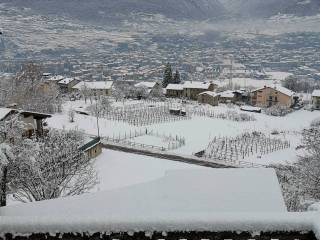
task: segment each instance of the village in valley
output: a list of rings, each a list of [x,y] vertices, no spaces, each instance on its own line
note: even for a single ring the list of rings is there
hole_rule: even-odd
[[[274,13],[255,22],[250,18],[238,21],[234,11],[241,8],[233,0],[199,1],[184,0],[183,15],[188,7],[203,14],[207,11],[228,6],[233,8],[217,18],[199,19],[181,19],[149,10],[155,7],[177,11],[181,7],[164,0],[161,7],[154,3],[140,11],[121,12],[127,3],[123,0],[113,3],[94,0],[90,3],[66,1],[62,13],[54,15],[55,3],[49,1],[48,5],[32,0],[28,3],[18,0],[13,3],[0,3],[0,240],[56,240],[60,239],[161,240],[204,240],[255,239],[320,240],[320,54],[319,14],[297,16],[287,13]],[[300,11],[316,5],[313,0],[304,1],[296,0]],[[133,0],[127,7],[140,6],[140,0]],[[116,13],[106,13],[111,5]],[[88,19],[81,14],[88,11]]]

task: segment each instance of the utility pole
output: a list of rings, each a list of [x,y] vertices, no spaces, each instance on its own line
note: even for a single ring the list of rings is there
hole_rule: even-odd
[[[231,63],[230,68],[229,84],[229,87],[232,88],[233,88],[233,58],[231,58],[230,65]]]
[[[99,117],[100,111],[98,109],[98,97],[96,97],[95,101],[96,99],[96,116],[97,130],[98,137],[100,137],[99,121]]]

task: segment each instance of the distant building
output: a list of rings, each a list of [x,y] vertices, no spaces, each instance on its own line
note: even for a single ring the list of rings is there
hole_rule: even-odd
[[[265,107],[270,107],[274,105],[279,105],[283,106],[290,107],[294,104],[294,92],[286,88],[279,85],[273,84],[275,85],[265,86],[263,87],[252,91],[251,96],[251,104],[254,105]]]
[[[230,90],[226,90],[228,91],[220,92],[219,95],[220,95],[219,102],[222,103],[234,103],[236,100],[236,96],[234,92],[235,91]]]
[[[190,81],[183,83],[183,89],[184,87],[183,93],[183,97],[193,100],[197,100],[200,93],[208,91],[214,91],[217,87],[217,85],[211,82],[188,82]]]
[[[66,93],[71,92],[73,86],[75,86],[78,82],[79,84],[79,80],[75,78],[65,78],[61,80],[57,83],[62,93]]]
[[[234,101],[236,102],[240,102],[247,103],[249,101],[250,97],[250,92],[245,91],[247,90],[241,89],[239,90],[237,90],[233,91],[234,97]]]
[[[320,90],[314,90],[312,94],[312,102],[313,108],[319,110],[320,108]]]
[[[198,100],[198,95],[201,93],[208,91],[213,91],[219,86],[211,82],[194,82],[188,81],[183,84],[169,84],[166,89],[166,96],[168,97],[185,98],[193,100]]]
[[[110,96],[112,95],[112,91],[113,81],[91,81],[89,82],[85,81],[81,81],[72,87],[73,91],[81,91],[82,89],[86,89],[91,91],[95,96]]]
[[[184,89],[183,84],[169,84],[166,88],[166,96],[169,97],[181,98],[183,95],[183,91]]]
[[[208,91],[201,93],[198,95],[198,101],[199,103],[208,104],[213,106],[217,106],[219,103],[219,99],[220,95],[214,92]]]
[[[152,93],[159,90],[160,86],[161,85],[157,82],[149,82],[143,81],[145,82],[140,82],[134,85],[135,88],[140,89],[138,88],[145,89],[147,93],[147,95],[153,94]]]

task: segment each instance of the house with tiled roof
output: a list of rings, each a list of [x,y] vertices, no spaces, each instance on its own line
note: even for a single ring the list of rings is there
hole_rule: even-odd
[[[270,107],[274,105],[279,105],[283,106],[290,107],[294,104],[294,97],[295,93],[292,91],[280,85],[276,84],[272,84],[252,91],[251,94],[251,104],[255,106],[268,107]]]

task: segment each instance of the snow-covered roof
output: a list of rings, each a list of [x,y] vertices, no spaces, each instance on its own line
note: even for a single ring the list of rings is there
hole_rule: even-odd
[[[169,215],[173,215],[177,217],[192,219],[192,216],[199,214],[206,213],[246,212],[285,213],[286,209],[279,184],[274,169],[260,168],[262,169],[232,169],[184,170],[170,171],[163,177],[153,181],[108,191],[104,191],[96,193],[78,196],[11,206],[0,208],[0,216],[37,216],[41,217],[64,216],[68,217],[73,216],[84,216],[88,217],[103,216],[107,218],[114,217],[118,219],[127,220],[130,218],[136,219],[143,218],[152,221],[156,221],[156,219],[164,219]]]
[[[207,91],[202,93],[198,94],[200,95],[208,95],[213,97],[220,96],[220,94],[210,91]]]
[[[181,90],[181,92],[184,88],[184,85],[182,84],[169,84],[166,88],[166,90]]]
[[[219,94],[221,98],[233,98],[234,96],[234,92],[230,90],[226,90],[228,91],[220,92]]]
[[[10,113],[17,113],[21,114],[25,116],[29,116],[32,115],[36,118],[47,118],[51,117],[51,115],[43,113],[31,111],[19,110],[8,108],[0,108],[0,121],[4,120]]]
[[[64,77],[60,75],[56,75],[51,77],[47,80],[50,81],[60,81],[64,79]]]
[[[14,111],[13,109],[7,108],[0,108],[0,121],[1,121],[7,117],[12,111]]]
[[[138,88],[140,87],[152,89],[153,88],[156,86],[157,82],[149,82],[143,81],[145,82],[140,82],[134,85],[134,86]]]
[[[312,97],[320,97],[320,90],[314,90],[312,94]]]
[[[253,92],[260,91],[258,90],[263,90],[265,88],[271,88],[288,96],[292,97],[295,93],[296,92],[291,91],[291,90],[284,87],[278,84],[270,84],[272,85],[268,85],[264,87],[263,87],[253,90]]]
[[[65,78],[61,80],[57,83],[62,84],[66,84],[66,85],[75,80],[74,78]]]
[[[210,82],[202,82],[188,81],[184,83],[184,88],[187,89],[205,89],[205,90],[209,89],[209,88],[211,84]]]
[[[74,86],[72,87],[75,89],[82,89],[80,88],[85,87],[89,89],[94,89],[98,90],[102,89],[104,90],[111,89],[113,84],[113,81],[95,81],[87,82],[81,81],[83,82],[80,82]]]

